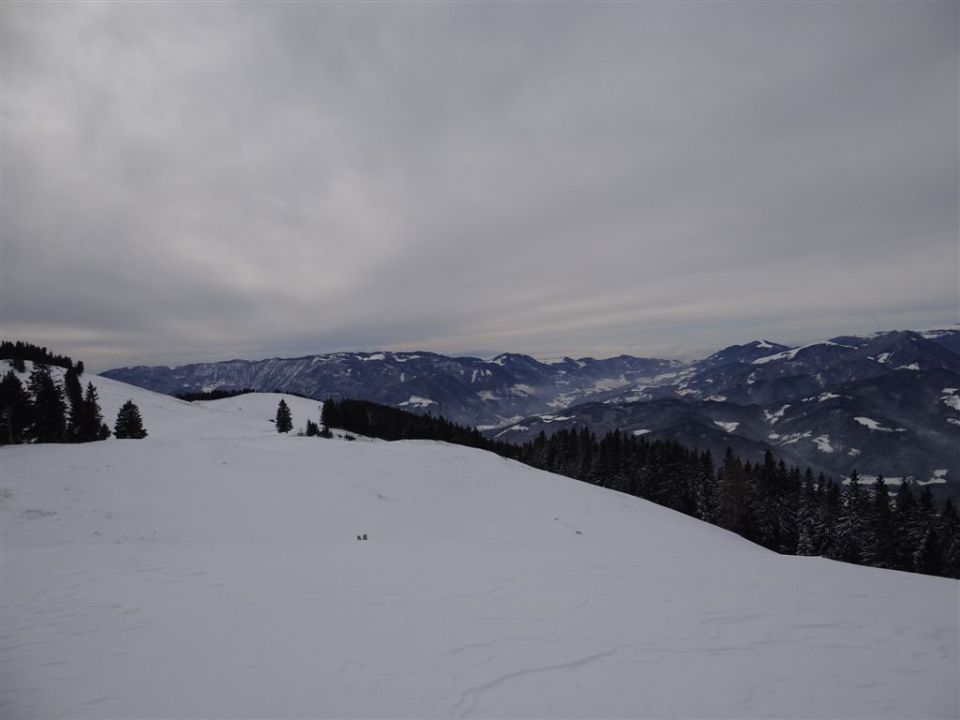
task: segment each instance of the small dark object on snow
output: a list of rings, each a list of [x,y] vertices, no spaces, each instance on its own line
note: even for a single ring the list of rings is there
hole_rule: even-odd
[[[576,530],[576,534],[581,535],[582,535],[582,532],[580,530]]]
[[[364,541],[368,540],[368,538],[367,534],[363,534],[362,538]]]
[[[358,535],[357,538],[358,541],[362,539],[360,535]]]

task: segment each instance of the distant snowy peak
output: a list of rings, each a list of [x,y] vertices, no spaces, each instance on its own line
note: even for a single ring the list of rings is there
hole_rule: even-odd
[[[924,338],[929,340],[954,353],[960,353],[960,324],[956,324],[950,328],[937,329],[924,331],[920,333]]]
[[[713,354],[696,364],[701,369],[717,368],[734,363],[751,363],[758,359],[784,352],[791,349],[787,346],[765,340],[756,340],[746,344],[730,346]]]
[[[756,359],[751,364],[758,365],[781,361],[789,362],[801,358],[811,357],[817,355],[822,355],[825,353],[835,353],[834,348],[841,348],[845,350],[857,350],[854,346],[841,344],[830,340],[826,341],[813,343]]]
[[[883,366],[889,371],[914,371],[948,370],[952,372],[960,372],[960,355],[949,347],[950,335],[945,334],[938,338],[927,337],[924,333],[904,331],[894,331],[875,335],[859,348],[858,357]]]

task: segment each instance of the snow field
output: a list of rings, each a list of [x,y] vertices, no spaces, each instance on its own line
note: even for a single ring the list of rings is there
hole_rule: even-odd
[[[0,708],[4,717],[702,717],[835,717],[856,718],[956,717],[960,708],[957,692],[960,585],[955,581],[773,554],[724,531],[642,501],[520,465],[485,452],[430,442],[349,442],[278,435],[270,423],[278,398],[246,396],[194,405],[98,379],[102,404],[137,401],[150,435],[146,440],[1,448],[0,535],[2,542]],[[296,427],[306,420],[289,398]]]

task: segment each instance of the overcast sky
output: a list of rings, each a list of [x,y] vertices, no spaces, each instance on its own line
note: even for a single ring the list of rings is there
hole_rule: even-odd
[[[848,332],[941,326],[960,321],[960,4],[910,2],[693,3],[152,3],[2,3],[2,247],[0,251],[0,321],[4,338],[31,340],[85,360],[89,367],[267,357],[362,349],[426,349],[447,353],[526,352],[537,356],[637,354],[683,357],[760,337],[791,343]]]

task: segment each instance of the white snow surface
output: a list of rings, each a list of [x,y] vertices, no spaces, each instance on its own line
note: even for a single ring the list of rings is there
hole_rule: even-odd
[[[957,395],[958,388],[944,388],[942,392],[941,401],[949,407],[960,412],[960,396]]]
[[[726,432],[731,433],[735,432],[740,423],[732,421],[716,421],[715,419],[714,424],[720,427]]]
[[[822,435],[812,438],[819,451],[825,453],[833,453],[835,449],[832,444],[828,435]]]
[[[237,416],[256,421],[266,435],[276,431],[274,425],[264,425],[275,418],[280,399],[284,400],[290,410],[295,433],[305,429],[307,418],[319,423],[323,403],[317,400],[276,393],[250,393],[229,398],[207,401],[197,401],[191,404],[232,416]],[[172,427],[150,427],[145,416],[145,426],[149,432],[160,432],[166,436],[176,429]],[[142,415],[150,413],[138,404]],[[112,414],[107,423],[115,418]]]
[[[956,581],[775,554],[713,527],[641,500],[527,467],[485,452],[430,442],[347,442],[277,434],[267,421],[275,397],[244,396],[197,405],[94,377],[108,418],[128,396],[140,406],[150,437],[76,445],[5,446],[0,451],[2,716],[13,718],[515,717],[886,718],[958,716],[960,585]]]
[[[945,484],[947,481],[947,477],[949,473],[948,469],[945,468],[941,469],[933,469],[933,476],[924,483],[922,484]]]
[[[905,432],[905,429],[901,428],[894,429],[886,427],[877,421],[868,417],[862,416],[858,416],[853,419],[858,423],[873,431],[886,432]]]
[[[926,480],[915,481],[912,475],[907,477],[906,481],[921,486],[936,484],[944,484],[947,482],[946,477],[946,471],[935,470],[933,478]],[[905,478],[901,476],[884,476],[884,481],[887,486],[899,486],[903,484]],[[876,475],[860,475],[858,484],[863,485],[869,485],[875,482],[879,476]],[[850,485],[850,478],[848,477],[843,480],[844,485]]]
[[[775,412],[771,412],[764,410],[765,419],[771,424],[775,424],[778,420],[782,418],[785,412],[791,405],[789,404],[785,404]]]
[[[415,395],[411,395],[409,399],[398,404],[398,407],[412,407],[425,408],[431,405],[435,405],[439,404],[431,399]]]

